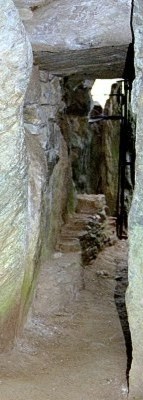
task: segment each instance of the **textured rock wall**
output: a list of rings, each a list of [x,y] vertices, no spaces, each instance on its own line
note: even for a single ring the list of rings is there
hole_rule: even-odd
[[[17,331],[20,327],[26,314],[34,287],[39,267],[41,255],[54,247],[59,230],[67,211],[67,203],[68,189],[70,192],[71,176],[69,164],[67,147],[56,121],[56,113],[62,105],[61,97],[60,80],[34,67],[27,93],[26,91],[32,67],[32,51],[17,11],[10,0],[6,0],[5,4],[0,0],[1,26],[1,63],[0,70],[1,88],[0,95],[1,99],[0,120],[1,147],[0,158],[1,171],[0,182],[1,187],[0,214],[1,227],[0,234],[0,272],[1,276],[0,285],[0,343],[1,347],[5,346],[7,341],[12,341]],[[23,126],[23,103],[24,105],[24,112],[25,132]],[[24,102],[25,92],[26,97]]]
[[[88,115],[90,108],[90,90],[94,81],[89,80],[85,81],[82,76],[77,74],[65,79],[64,80],[62,88],[63,90],[63,98],[65,103],[65,107],[63,111],[59,116],[59,120],[62,132],[67,144],[68,148],[69,156],[72,168],[72,174],[76,190],[80,193],[90,193],[92,192],[90,184],[90,160],[91,144],[93,133],[88,123]]]
[[[25,33],[24,28],[19,18],[18,13],[11,0],[0,0],[0,33],[1,37],[0,60],[0,129],[1,144],[0,149],[0,190],[1,194],[0,199],[0,297],[0,347],[2,348],[13,339],[16,331],[20,308],[21,296],[21,291],[27,259],[28,248],[27,225],[28,221],[27,208],[27,163],[23,124],[23,102],[31,70],[32,60],[31,48]]]
[[[135,56],[136,78],[134,85],[133,96],[133,105],[134,111],[137,116],[136,139],[136,179],[135,188],[132,205],[129,218],[129,285],[126,298],[127,302],[128,313],[132,339],[133,351],[133,360],[130,375],[130,387],[129,400],[141,400],[143,397],[143,323],[143,150],[142,152],[143,144],[143,115],[142,111],[143,107],[143,63],[142,59],[143,49],[143,5],[142,0],[136,0],[134,6],[134,17],[133,24],[134,22],[135,45]]]
[[[71,178],[67,147],[66,143],[61,133],[60,128],[57,123],[58,118],[57,114],[63,106],[60,79],[49,74],[45,71],[39,71],[38,67],[33,67],[33,71],[30,83],[25,100],[24,111],[24,119],[26,134],[26,142],[28,155],[29,169],[29,207],[30,225],[29,234],[31,238],[31,250],[33,254],[33,260],[37,259],[37,263],[41,249],[44,257],[46,253],[53,249],[56,243],[57,237],[67,212],[67,199],[70,188]],[[29,265],[27,272],[29,276]],[[31,271],[35,271],[34,266]]]

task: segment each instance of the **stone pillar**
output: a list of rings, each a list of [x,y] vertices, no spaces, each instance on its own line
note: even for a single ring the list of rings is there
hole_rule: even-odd
[[[26,261],[27,247],[27,189],[28,185],[27,178],[27,163],[24,138],[23,119],[23,102],[31,70],[32,60],[32,55],[31,48],[17,10],[11,0],[0,0],[0,99],[0,349],[13,340],[17,327],[17,323],[19,315],[21,296],[21,291],[23,280]]]
[[[142,0],[136,0],[134,8],[134,19],[133,19],[135,39],[135,56],[136,78],[133,91],[133,110],[137,117],[136,144],[136,181],[134,195],[131,209],[129,217],[129,285],[126,297],[129,320],[129,325],[130,325],[133,349],[133,359],[130,376],[129,400],[143,400],[143,4]]]

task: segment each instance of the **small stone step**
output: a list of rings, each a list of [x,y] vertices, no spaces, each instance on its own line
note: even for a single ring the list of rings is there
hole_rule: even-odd
[[[112,217],[108,220],[105,210],[105,195],[77,195],[77,211],[69,217],[67,222],[62,228],[59,240],[55,249],[63,253],[78,252],[82,252],[82,258],[84,258],[84,252],[85,254],[85,258],[90,260],[93,258],[95,258],[100,249],[106,241],[106,235],[108,239],[111,235],[112,236],[115,223]]]
[[[91,221],[92,223],[95,219],[94,216],[88,215],[90,214],[84,214],[86,213],[80,214],[76,213],[71,217],[70,217],[67,224],[66,225],[67,228],[72,230],[73,231],[84,230]]]
[[[105,195],[101,194],[97,195],[90,195],[84,194],[82,195],[77,195],[77,201],[76,212],[79,213],[86,213],[92,215],[90,214],[95,214],[103,210],[104,210],[105,206],[106,206]]]
[[[72,231],[73,232],[75,232],[75,234],[83,230],[85,230],[85,229],[89,222],[87,221],[73,221],[73,224],[69,224],[69,222],[66,226],[66,228]]]
[[[108,221],[110,225],[116,225],[117,219],[116,217],[110,217],[112,216],[108,217]]]
[[[72,252],[76,252],[81,250],[80,243],[78,239],[75,239],[75,240],[60,242],[58,243],[56,247],[56,251],[60,251],[65,253]]]
[[[82,237],[83,236],[87,233],[87,230],[75,230],[73,231],[69,229],[68,230],[66,225],[66,228],[62,230],[60,238],[61,238],[61,242],[62,241],[69,239],[70,240]]]

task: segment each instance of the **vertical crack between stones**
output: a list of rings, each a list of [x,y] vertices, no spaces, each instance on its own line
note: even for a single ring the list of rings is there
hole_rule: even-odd
[[[131,12],[130,23],[132,38],[132,43],[134,47],[135,38],[134,34],[133,21],[134,6],[134,0],[132,0],[131,5]]]
[[[128,394],[129,392],[129,383],[130,385],[129,378],[129,374],[131,369],[132,361],[132,341],[130,327],[128,320],[128,315],[126,307],[126,302],[125,304],[125,311],[127,314],[127,324],[128,328],[126,332],[124,332],[126,346],[127,356],[127,364],[126,375],[128,387]],[[135,78],[135,70],[134,61],[135,57],[134,48],[135,39],[133,23],[134,11],[134,0],[131,0],[131,10],[130,21],[130,25],[132,37],[132,44],[131,42],[132,48],[133,66],[133,73],[132,77],[134,81]],[[128,283],[129,285],[129,282]]]

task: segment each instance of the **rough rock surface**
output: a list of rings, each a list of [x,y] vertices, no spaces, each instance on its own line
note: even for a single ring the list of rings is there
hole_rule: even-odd
[[[129,287],[127,293],[127,304],[133,347],[133,360],[130,375],[130,387],[129,400],[141,400],[143,397],[143,376],[142,372],[143,366],[143,245],[142,247],[143,239],[143,160],[143,154],[142,150],[143,144],[143,115],[142,111],[143,105],[143,73],[142,75],[143,65],[142,55],[143,53],[143,5],[142,0],[136,0],[134,6],[134,18],[133,22],[134,24],[135,46],[135,56],[136,78],[134,85],[133,96],[133,105],[134,111],[137,117],[136,142],[136,181],[134,195],[129,220]]]
[[[86,73],[95,73],[96,77],[119,77],[123,75],[124,65],[128,46],[131,41],[130,22],[130,16],[131,0],[118,0],[94,1],[96,0],[81,1],[73,0],[72,2],[68,0],[43,1],[33,0],[15,0],[15,3],[18,8],[23,19],[35,53],[35,58],[36,62],[46,69],[55,73],[68,74],[78,71],[83,71]]]
[[[26,141],[29,169],[29,195],[30,199],[29,210],[31,220],[30,225],[29,233],[33,242],[33,251],[35,247],[38,261],[40,249],[42,243],[42,254],[53,249],[55,245],[57,237],[67,211],[67,201],[70,190],[71,180],[71,174],[66,143],[61,133],[58,121],[57,114],[63,105],[62,100],[62,96],[60,82],[59,78],[55,77],[44,71],[39,71],[39,67],[33,67],[33,70],[24,105],[24,122],[26,133]]]
[[[85,80],[82,75],[77,74],[63,79],[62,90],[63,99],[65,104],[65,107],[59,115],[59,122],[61,129],[63,135],[67,144],[68,148],[69,155],[72,168],[72,173],[73,179],[77,192],[93,193],[90,185],[91,172],[90,174],[90,149],[93,133],[88,123],[88,114],[90,110],[91,99],[91,95],[90,91],[94,82],[95,81]]]
[[[82,280],[84,284],[84,289],[79,291],[76,284],[80,283],[75,262],[78,257],[77,253],[60,254],[54,253],[52,260],[47,260],[40,273],[35,301],[31,311],[29,323],[17,345],[13,351],[6,354],[1,354],[0,361],[0,391],[2,400],[76,400],[127,400],[127,387],[125,374],[126,368],[126,353],[123,335],[115,304],[115,293],[118,300],[118,311],[123,313],[124,305],[124,293],[117,286],[117,267],[120,272],[126,267],[127,257],[127,241],[118,241],[115,246],[107,247],[88,268],[84,269]],[[64,307],[61,308],[61,300]],[[51,287],[54,291],[54,297]]]
[[[16,329],[18,320],[22,286],[23,282],[25,267],[27,262],[28,248],[27,225],[28,221],[27,206],[27,165],[23,125],[23,114],[22,116],[24,98],[31,70],[32,60],[31,48],[23,26],[19,18],[18,13],[11,0],[0,0],[0,23],[1,41],[0,56],[1,60],[0,67],[0,80],[1,84],[0,97],[0,135],[1,139],[0,156],[0,168],[1,172],[0,177],[0,227],[1,225],[0,234],[0,347],[5,346],[5,341],[13,339]]]
[[[72,175],[76,190],[79,193],[97,194],[104,193],[106,197],[106,201],[111,215],[115,215],[117,210],[118,178],[118,173],[120,134],[121,125],[119,120],[115,121],[107,120],[92,123],[92,119],[96,118],[97,106],[93,105],[93,101],[91,97],[91,89],[93,85],[93,80],[85,79],[80,73],[63,79],[62,89],[65,106],[59,116],[59,121],[62,133],[67,143],[72,169]],[[114,115],[121,115],[121,107],[118,100],[117,94],[120,91],[121,83],[119,82],[112,86],[111,93],[103,111],[99,104],[99,114]]]

